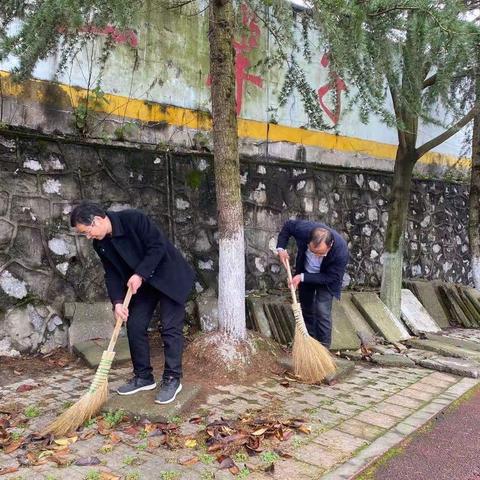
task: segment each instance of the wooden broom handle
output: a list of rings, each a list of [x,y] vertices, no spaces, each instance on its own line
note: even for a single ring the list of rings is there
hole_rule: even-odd
[[[286,268],[288,279],[290,285],[290,289],[292,297],[293,303],[294,305],[298,303],[297,301],[295,289],[292,282],[292,276],[289,262],[287,259],[284,263],[285,268]]]
[[[115,345],[121,329],[123,322],[124,321],[120,318],[119,317],[116,321],[116,325],[115,325],[109,345],[107,351],[109,352],[113,352]],[[130,302],[133,294],[131,288],[129,288],[123,302],[123,307],[128,308]]]

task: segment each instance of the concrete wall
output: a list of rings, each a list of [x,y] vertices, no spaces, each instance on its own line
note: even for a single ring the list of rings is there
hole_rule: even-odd
[[[73,235],[68,222],[72,206],[82,198],[96,200],[113,209],[132,207],[148,212],[183,252],[197,272],[196,294],[216,285],[218,264],[216,210],[212,158],[208,153],[172,153],[146,148],[141,149],[101,145],[31,134],[4,131],[0,137],[0,326],[0,353],[4,341],[7,349],[34,350],[66,341],[62,329],[62,308],[65,301],[91,301],[105,298],[102,267],[85,237]],[[295,162],[257,156],[241,158],[241,171],[247,246],[247,289],[271,288],[285,285],[285,276],[271,250],[283,222],[290,217],[307,218],[325,222],[340,231],[349,242],[351,257],[345,282],[350,288],[377,287],[380,281],[382,254],[391,176],[385,173],[321,167],[299,160]],[[471,277],[467,241],[467,189],[465,185],[429,180],[414,180],[407,231],[405,276],[440,279],[468,283]],[[38,338],[36,324],[42,324],[46,337]]]
[[[103,113],[92,125],[90,134],[100,138],[115,138],[115,130],[131,120],[136,121],[140,129],[128,135],[131,139],[155,144],[162,143],[195,146],[195,133],[209,131],[209,122],[194,112],[208,112],[210,108],[209,70],[207,32],[208,25],[206,12],[188,16],[189,11],[162,10],[156,2],[145,2],[145,7],[132,22],[131,30],[119,31],[111,27],[93,33],[94,40],[87,42],[64,72],[56,74],[60,55],[53,56],[39,63],[33,77],[48,83],[32,83],[22,87],[12,86],[4,72],[3,76],[1,122],[31,127],[45,131],[74,132],[71,112],[95,85],[100,76],[99,60],[106,37],[110,36],[116,45],[103,70],[101,85],[109,100],[94,107]],[[353,88],[331,72],[326,49],[316,34],[311,36],[312,61],[307,63],[297,51],[298,59],[306,69],[308,81],[315,91],[326,122],[333,130],[325,132],[311,130],[298,92],[294,91],[285,106],[279,107],[279,94],[286,75],[286,67],[267,68],[261,62],[273,52],[274,42],[264,25],[242,5],[238,20],[242,27],[237,33],[234,45],[237,55],[236,73],[238,114],[241,119],[239,129],[244,153],[264,154],[267,149],[270,155],[289,159],[292,147],[302,146],[308,162],[361,168],[392,169],[397,136],[394,130],[385,126],[373,114],[367,126],[359,122],[358,107],[347,108],[347,92]],[[462,132],[439,147],[436,152],[423,158],[419,166],[431,165],[444,166],[455,161],[461,149]],[[442,129],[432,125],[420,127],[419,144],[435,136]],[[16,58],[10,58],[0,65],[0,69],[8,73],[16,64]],[[192,4],[190,14],[202,10],[202,5]],[[158,105],[170,105],[171,115],[166,114]],[[10,25],[11,32],[18,28],[18,23]],[[334,87],[329,84],[331,76],[336,79]],[[297,28],[300,36],[301,22],[297,18]]]

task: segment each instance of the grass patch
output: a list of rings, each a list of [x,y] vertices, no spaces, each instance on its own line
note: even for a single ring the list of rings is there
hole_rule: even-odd
[[[28,418],[35,418],[39,416],[40,414],[40,409],[35,405],[31,405],[27,407],[26,407],[24,411],[24,415]]]
[[[121,422],[124,416],[125,416],[125,412],[123,410],[119,409],[120,410],[106,412],[104,416],[104,419],[110,428],[114,427]]]

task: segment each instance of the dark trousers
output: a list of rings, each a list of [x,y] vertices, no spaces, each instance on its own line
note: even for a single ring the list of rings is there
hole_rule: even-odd
[[[299,297],[302,309],[304,320],[308,331],[311,336],[315,338],[326,347],[329,348],[331,343],[331,331],[332,327],[331,314],[333,297],[326,287],[312,284],[300,283],[299,290]]]
[[[174,301],[157,290],[147,284],[143,284],[133,297],[129,307],[129,317],[127,323],[127,331],[132,362],[135,376],[147,379],[153,380],[153,376],[150,358],[150,350],[147,330],[158,302],[160,302],[161,328],[161,334],[164,345],[164,353],[165,361],[163,377],[171,377],[180,378],[182,374],[183,332],[185,313],[185,306]]]

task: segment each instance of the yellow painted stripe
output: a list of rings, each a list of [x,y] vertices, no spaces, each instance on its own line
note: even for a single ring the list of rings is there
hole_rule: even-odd
[[[397,146],[380,142],[281,125],[267,123],[239,118],[238,125],[239,137],[275,142],[281,141],[344,152],[358,153],[380,159],[394,160]],[[170,105],[166,105],[118,95],[105,94],[106,102],[96,106],[96,111],[140,121],[156,123],[165,122],[171,125],[182,126],[195,129],[208,130],[212,129],[212,122],[209,113]],[[16,84],[11,81],[9,72],[0,71],[0,79],[2,83],[2,92],[4,96],[13,96],[42,103],[53,104],[58,107],[69,108],[76,108],[81,100],[85,98],[88,90],[78,87],[74,87],[64,84],[32,79],[20,84]],[[470,159],[434,152],[429,152],[421,158],[420,163],[469,168],[471,164]]]

